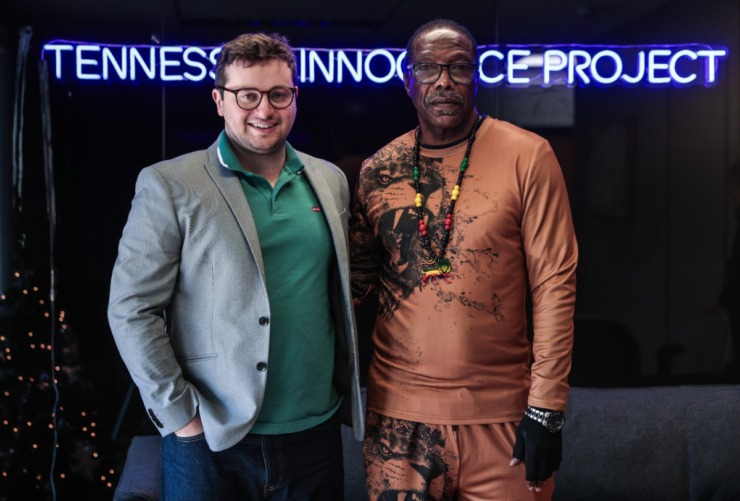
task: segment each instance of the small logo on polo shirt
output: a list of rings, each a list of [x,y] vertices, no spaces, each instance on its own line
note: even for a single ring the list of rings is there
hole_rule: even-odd
[[[312,207],[312,211],[317,212],[321,212],[321,207]]]

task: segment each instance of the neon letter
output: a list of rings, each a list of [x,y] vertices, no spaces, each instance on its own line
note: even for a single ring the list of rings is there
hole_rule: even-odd
[[[404,71],[403,64],[405,62],[405,58],[408,52],[404,50],[399,56],[396,60],[396,72],[398,77],[402,80],[403,80]]]
[[[56,53],[55,56],[55,75],[57,79],[61,79],[62,77],[61,52],[64,51],[73,50],[73,46],[69,44],[63,44],[59,45],[55,44],[48,44],[44,46],[44,50],[49,50]]]
[[[527,84],[530,82],[530,78],[526,77],[514,77],[514,71],[519,70],[526,70],[529,66],[525,63],[516,63],[515,58],[530,56],[531,52],[530,50],[522,49],[513,49],[508,52],[507,63],[507,70],[508,82],[511,84]]]
[[[483,70],[483,64],[486,59],[490,57],[493,57],[501,61],[503,61],[505,57],[500,51],[494,50],[488,50],[481,54],[479,61],[479,74],[481,81],[487,84],[494,84],[502,81],[504,77],[504,73],[492,77],[485,74]]]
[[[337,82],[340,83],[343,81],[343,67],[346,66],[355,82],[360,82],[362,77],[362,53],[358,50],[356,51],[356,66],[353,67],[344,50],[339,50],[337,60]]]
[[[637,84],[644,78],[646,70],[646,56],[644,51],[639,51],[638,55],[637,68],[637,72],[634,77],[626,74],[621,75],[621,79],[630,84]]]
[[[545,85],[549,85],[551,81],[550,73],[562,70],[567,66],[567,56],[562,50],[548,50],[544,52],[543,71],[543,82]]]
[[[672,79],[677,82],[681,84],[687,84],[691,82],[697,78],[697,74],[693,74],[687,77],[683,77],[679,75],[676,69],[678,59],[682,57],[688,57],[693,60],[696,60],[698,57],[696,53],[690,50],[682,50],[674,54],[670,61],[669,66],[669,73]]]
[[[138,49],[135,47],[131,47],[130,54],[130,62],[131,80],[136,81],[136,66],[135,62],[138,60],[142,69],[151,81],[155,78],[155,47],[149,47],[149,67],[147,67],[146,63],[140,54]]]
[[[199,68],[200,72],[198,76],[188,72],[184,72],[184,77],[191,81],[199,81],[204,79],[208,71],[205,65],[198,61],[191,59],[190,56],[193,52],[207,60],[207,54],[201,49],[197,47],[189,47],[184,50],[183,57],[184,61],[187,66]]]
[[[717,62],[714,57],[724,57],[728,54],[726,50],[701,50],[696,53],[702,57],[707,57],[706,70],[706,84],[711,84],[715,83],[716,77],[716,70]]]
[[[365,68],[365,73],[372,82],[379,83],[384,83],[390,80],[394,75],[396,71],[396,62],[392,54],[388,50],[382,49],[377,49],[369,53],[366,58],[364,66]],[[378,55],[382,55],[389,61],[390,65],[389,72],[384,76],[380,77],[373,75],[370,66],[372,59]]]
[[[623,64],[619,55],[615,51],[610,50],[599,51],[592,59],[591,66],[591,75],[596,81],[602,84],[610,84],[618,80],[623,70]],[[603,77],[597,72],[597,61],[603,57],[610,57],[614,62],[615,66],[613,75],[609,77]]]
[[[575,72],[579,75],[583,84],[590,84],[590,79],[584,69],[590,67],[591,59],[589,53],[583,50],[574,50],[569,53],[568,78],[567,82],[570,86],[575,84]],[[579,64],[576,60],[579,56],[584,58],[584,62]]]
[[[655,50],[651,50],[648,55],[648,82],[655,84],[664,84],[670,82],[670,77],[666,76],[662,77],[656,77],[655,73],[659,70],[668,70],[668,63],[664,63],[656,62],[656,58],[661,57],[666,57],[671,55],[671,51],[666,49],[657,49]]]
[[[180,81],[185,78],[181,75],[167,75],[167,66],[179,66],[181,65],[180,61],[175,61],[167,60],[167,53],[182,53],[182,47],[160,47],[160,77],[162,81]]]
[[[98,80],[101,78],[99,74],[87,74],[83,73],[83,65],[87,65],[98,66],[99,62],[94,59],[87,59],[83,57],[83,52],[91,51],[94,52],[100,52],[100,46],[84,45],[79,45],[76,49],[76,74],[78,79],[85,80]]]
[[[120,65],[116,60],[111,50],[107,47],[103,47],[102,52],[102,58],[103,68],[102,73],[104,81],[109,79],[109,64],[113,67],[118,76],[121,80],[125,80],[127,75],[127,46],[121,46]]]
[[[218,56],[220,53],[222,49],[222,47],[217,47],[213,49],[212,49],[209,55],[209,59],[212,64],[212,69],[209,73],[210,78],[214,79],[215,81],[215,67],[217,63]]]
[[[329,67],[327,68],[321,60],[316,50],[311,50],[309,53],[309,82],[315,82],[315,64],[317,64],[322,72],[327,83],[332,83],[334,80],[334,51],[329,49],[328,53],[329,57],[328,56]]]

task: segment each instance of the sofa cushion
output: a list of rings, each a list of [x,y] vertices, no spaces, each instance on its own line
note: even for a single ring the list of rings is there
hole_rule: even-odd
[[[627,500],[631,501],[682,500],[721,500],[740,499],[740,484],[736,480],[738,471],[737,462],[740,457],[740,429],[737,425],[740,414],[740,385],[711,385],[707,386],[691,386],[599,389],[571,388],[565,429],[563,461],[556,475],[555,500]]]

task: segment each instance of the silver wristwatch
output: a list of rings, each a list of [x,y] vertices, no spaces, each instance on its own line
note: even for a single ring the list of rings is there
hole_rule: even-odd
[[[546,429],[552,433],[555,433],[563,429],[565,422],[565,417],[562,412],[554,411],[542,411],[528,405],[525,412],[525,415],[543,425]]]

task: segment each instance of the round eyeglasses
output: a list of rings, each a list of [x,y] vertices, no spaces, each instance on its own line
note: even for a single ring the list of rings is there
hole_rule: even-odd
[[[411,70],[413,76],[419,83],[426,84],[430,84],[435,82],[440,78],[443,68],[446,68],[449,76],[452,81],[458,84],[464,85],[470,83],[474,80],[478,66],[478,63],[469,63],[465,62],[445,64],[425,62],[421,62],[407,65],[407,69]]]
[[[283,109],[288,107],[293,102],[297,87],[278,86],[274,87],[267,91],[263,91],[253,88],[229,89],[221,86],[217,86],[218,90],[230,92],[235,95],[237,105],[244,110],[251,110],[257,108],[261,103],[263,95],[267,95],[269,101],[272,107],[276,109]]]

